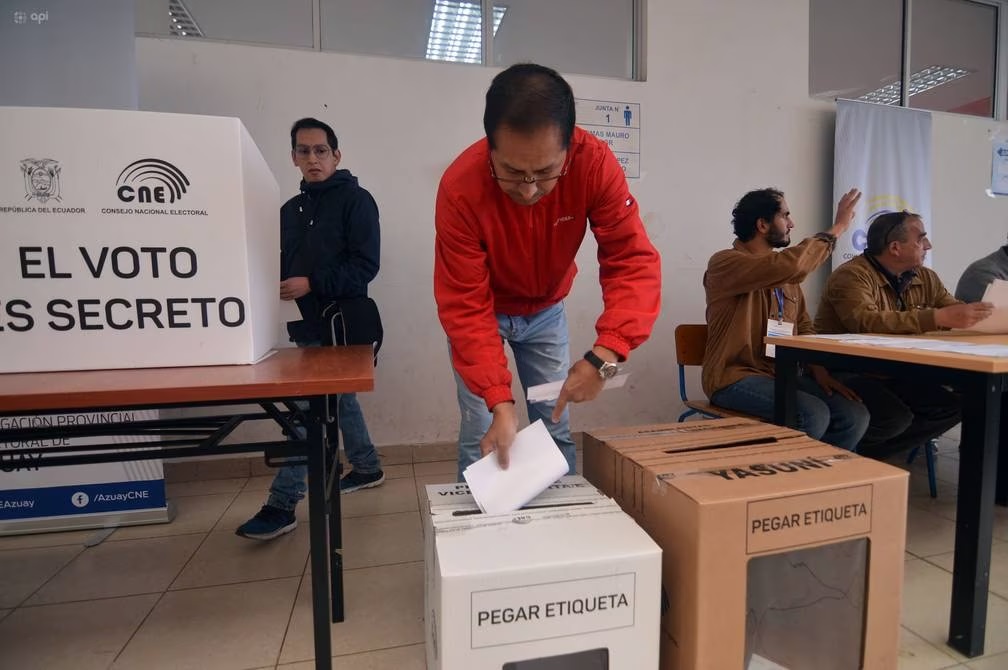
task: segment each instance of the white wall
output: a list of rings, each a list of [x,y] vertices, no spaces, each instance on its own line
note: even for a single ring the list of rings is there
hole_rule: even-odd
[[[1005,244],[1008,231],[1008,196],[991,197],[987,193],[991,184],[991,156],[994,139],[1008,139],[1008,123],[958,114],[934,113],[932,128],[933,153],[932,166],[932,231],[929,236],[934,247],[932,254],[933,267],[950,291],[954,291],[962,271],[974,260],[990,253]]]
[[[630,391],[607,392],[595,402],[574,408],[574,430],[604,425],[674,420],[679,410],[672,331],[677,323],[703,321],[702,272],[711,253],[732,243],[730,212],[739,195],[752,188],[773,185],[786,191],[801,237],[828,227],[831,216],[833,105],[809,99],[807,63],[809,18],[807,0],[681,0],[648,3],[648,81],[643,83],[582,76],[569,77],[578,97],[642,103],[641,180],[631,180],[649,232],[664,259],[664,307],[651,339],[629,359]],[[481,136],[482,98],[495,70],[481,67],[176,40],[139,39],[137,45],[141,109],[233,116],[243,119],[284,189],[294,194],[299,175],[290,162],[288,129],[293,120],[310,114],[331,121],[340,137],[345,163],[375,195],[383,216],[383,264],[372,291],[382,308],[387,332],[374,392],[361,398],[376,444],[446,442],[456,438],[458,417],[445,338],[436,317],[432,294],[433,200],[440,173],[460,150]],[[590,346],[601,305],[594,242],[588,237],[579,260],[581,274],[567,302],[574,356]],[[806,287],[815,296],[823,280],[820,273]]]

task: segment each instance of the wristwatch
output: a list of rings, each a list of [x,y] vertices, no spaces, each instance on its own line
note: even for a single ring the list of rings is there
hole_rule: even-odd
[[[618,368],[616,364],[605,361],[596,355],[593,351],[589,350],[584,355],[584,359],[597,369],[600,377],[604,380],[614,377],[618,372]]]

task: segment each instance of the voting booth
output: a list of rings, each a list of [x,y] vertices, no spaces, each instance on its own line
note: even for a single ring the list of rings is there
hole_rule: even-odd
[[[465,483],[427,486],[429,506],[425,511],[425,614],[427,666],[430,670],[468,670],[474,668],[496,668],[504,670],[655,670],[658,666],[658,635],[661,552],[647,534],[611,500],[580,477],[570,475],[559,480],[521,510],[502,514],[481,514]]]
[[[661,623],[661,667],[665,670],[804,670],[857,670],[861,668],[894,668],[898,665],[908,472],[816,441],[792,430],[746,419],[729,419],[591,431],[584,439],[584,468],[587,479],[615,499],[663,549],[663,592],[669,601]]]
[[[253,363],[275,346],[279,316],[278,187],[258,149],[238,119],[144,112],[50,108],[0,108],[0,142],[5,156],[0,185],[0,373]]]
[[[279,189],[260,152],[239,119],[144,112],[83,109],[0,107],[0,146],[4,147],[0,184],[0,374],[56,371],[254,363],[277,344],[279,313]],[[0,534],[170,520],[160,460],[38,469],[37,457],[7,457],[5,449],[50,448],[96,443],[94,438],[79,437],[0,446]],[[157,410],[107,413],[69,413],[30,417],[0,417],[1,427],[68,426],[110,421],[124,424],[157,418]],[[116,441],[143,441],[146,437],[119,436]]]

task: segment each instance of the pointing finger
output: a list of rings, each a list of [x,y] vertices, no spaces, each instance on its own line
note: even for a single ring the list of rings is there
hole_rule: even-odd
[[[561,392],[556,404],[551,418],[554,423],[558,423],[561,419],[569,399],[569,395],[565,387]]]

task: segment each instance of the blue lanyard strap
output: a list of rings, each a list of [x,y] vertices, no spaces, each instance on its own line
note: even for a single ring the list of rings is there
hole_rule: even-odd
[[[784,294],[782,288],[777,287],[773,289],[777,301],[778,307],[778,322],[781,323],[783,322],[784,310]]]

